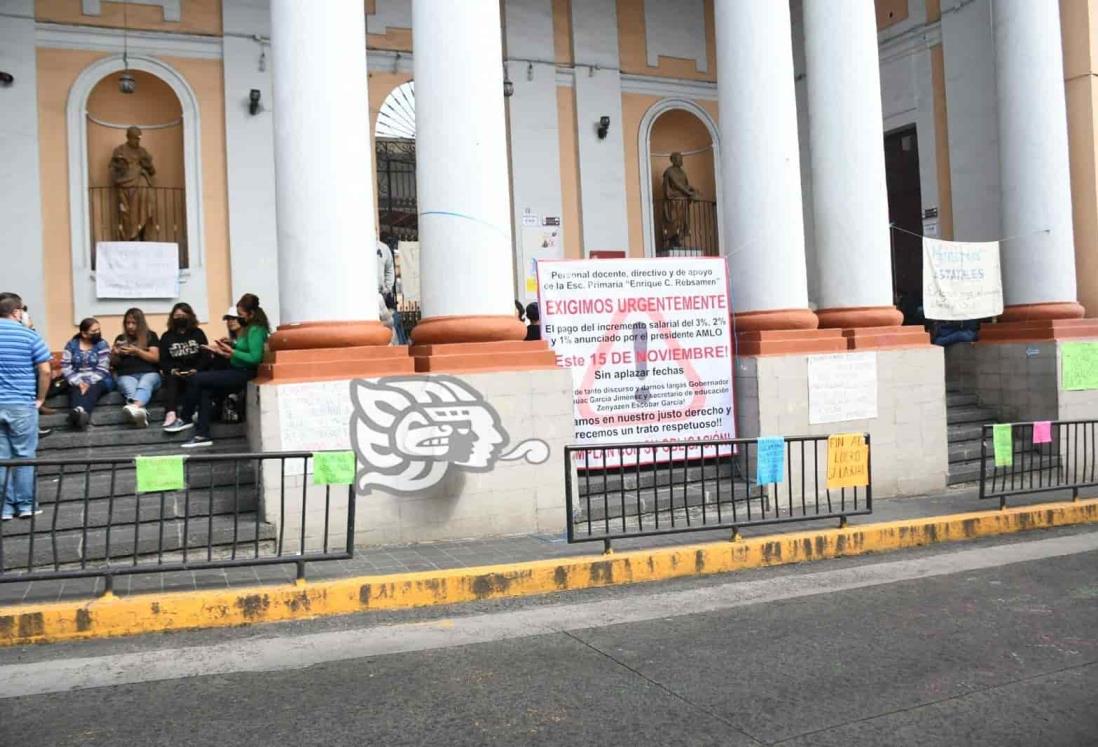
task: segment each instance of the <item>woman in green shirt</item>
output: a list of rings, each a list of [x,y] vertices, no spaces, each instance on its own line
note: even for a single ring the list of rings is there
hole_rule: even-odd
[[[230,364],[227,369],[196,372],[187,391],[187,396],[176,423],[164,430],[173,434],[195,427],[195,436],[181,445],[184,449],[211,445],[210,418],[215,398],[241,392],[256,375],[263,358],[266,341],[270,331],[268,319],[260,305],[258,297],[253,294],[244,294],[235,307],[243,326],[233,344],[221,340],[202,347],[212,355],[227,358]]]

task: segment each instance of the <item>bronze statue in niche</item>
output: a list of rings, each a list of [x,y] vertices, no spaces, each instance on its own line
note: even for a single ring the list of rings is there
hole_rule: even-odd
[[[114,148],[110,164],[110,172],[117,202],[117,239],[121,241],[144,241],[146,228],[153,224],[155,217],[155,206],[152,177],[156,174],[150,153],[140,145],[141,129],[132,125],[126,132],[126,142]]]
[[[690,185],[683,164],[682,153],[676,152],[670,155],[671,165],[663,172],[662,183],[664,200],[663,205],[663,240],[665,248],[679,248],[690,233],[690,205],[699,198],[700,194],[697,189]]]

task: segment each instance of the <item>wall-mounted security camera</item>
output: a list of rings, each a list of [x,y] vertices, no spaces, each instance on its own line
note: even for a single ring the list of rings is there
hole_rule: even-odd
[[[0,71],[0,85],[5,86],[9,86],[13,84],[14,80],[14,76],[9,73],[4,71]]]
[[[250,115],[255,116],[258,112],[262,110],[261,103],[261,91],[258,89],[251,89],[249,93],[249,101],[248,108]]]
[[[601,116],[597,128],[597,135],[600,140],[606,138],[610,124],[610,116]]]

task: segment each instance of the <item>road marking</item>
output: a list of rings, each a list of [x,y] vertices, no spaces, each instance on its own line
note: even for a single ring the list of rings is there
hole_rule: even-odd
[[[0,666],[0,699],[109,686],[210,675],[299,669],[327,662],[445,648],[717,611],[731,608],[975,571],[1018,563],[1098,551],[1098,532],[1009,544],[835,570],[721,584],[688,590],[631,595],[602,601],[541,606],[528,609],[438,620],[310,634],[281,635],[201,646]]]

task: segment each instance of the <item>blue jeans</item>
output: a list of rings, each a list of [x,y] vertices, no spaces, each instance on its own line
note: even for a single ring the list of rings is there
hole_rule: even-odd
[[[33,404],[0,404],[0,459],[29,459],[35,457],[38,440],[38,410]],[[34,467],[0,468],[0,492],[2,496],[2,511],[4,516],[11,516],[21,511],[34,509],[35,487]]]
[[[137,402],[141,407],[145,407],[161,384],[161,379],[159,373],[151,372],[137,375],[121,375],[117,377],[118,390],[128,402]]]

